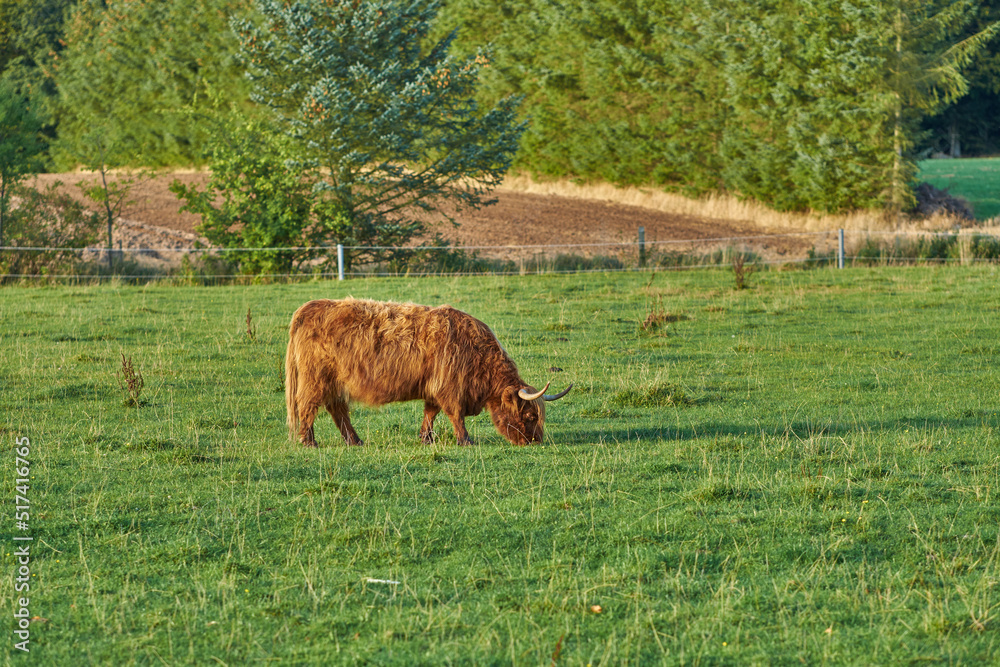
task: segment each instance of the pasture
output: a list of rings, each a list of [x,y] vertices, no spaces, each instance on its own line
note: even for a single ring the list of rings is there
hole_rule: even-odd
[[[729,270],[521,277],[402,278],[233,287],[119,286],[16,287],[0,290],[3,490],[13,500],[15,437],[31,439],[31,660],[37,664],[641,664],[807,664],[996,663],[1000,658],[1000,295],[997,266],[772,270],[751,276],[751,289],[736,291]],[[434,446],[419,443],[420,403],[352,411],[364,448],[345,448],[328,414],[317,419],[318,451],[287,442],[280,372],[290,314],[309,298],[348,296],[454,304],[490,324],[529,382],[577,387],[547,411],[545,445],[514,448],[500,438],[484,414],[467,422],[476,446],[460,449],[444,419]],[[115,377],[124,352],[146,380],[138,407],[129,407]],[[0,581],[0,609],[11,624],[16,564],[8,529]],[[12,633],[1,648],[8,661],[17,660]]]
[[[963,158],[951,159],[927,160],[920,162],[919,178],[939,188],[947,189],[952,194],[965,198],[972,204],[976,219],[982,221],[1000,216],[1000,158]]]

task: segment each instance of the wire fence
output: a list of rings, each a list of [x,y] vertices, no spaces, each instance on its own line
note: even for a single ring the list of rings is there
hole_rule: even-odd
[[[0,281],[85,282],[111,280],[142,282],[162,280],[209,283],[402,276],[486,275],[526,275],[696,269],[729,267],[736,261],[761,268],[780,266],[803,267],[909,264],[1000,263],[1000,237],[967,229],[949,232],[841,230],[663,240],[647,239],[641,227],[635,239],[619,241],[514,245],[426,246],[336,246],[232,248],[208,247],[79,247],[0,246]],[[381,254],[392,259],[359,265],[351,258]],[[280,270],[267,269],[284,262]]]

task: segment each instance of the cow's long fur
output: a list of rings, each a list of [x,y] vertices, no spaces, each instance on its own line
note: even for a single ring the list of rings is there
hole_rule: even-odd
[[[355,401],[374,406],[400,401],[423,400],[426,405],[420,435],[428,443],[433,436],[432,423],[438,411],[443,411],[451,421],[460,444],[470,443],[463,419],[487,409],[498,431],[516,445],[541,440],[543,434],[544,398],[528,401],[517,396],[519,389],[535,390],[520,379],[516,366],[487,325],[473,317],[449,306],[433,307],[347,298],[342,300],[315,300],[302,305],[292,317],[286,360],[286,398],[288,425],[291,439],[300,438],[305,445],[316,446],[312,425],[321,406],[327,408],[348,444],[362,444],[349,420],[348,404]]]

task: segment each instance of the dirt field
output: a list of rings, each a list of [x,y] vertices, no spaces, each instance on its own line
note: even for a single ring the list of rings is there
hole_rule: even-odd
[[[480,250],[482,256],[510,258],[534,254],[538,249],[521,249],[513,246],[567,245],[548,252],[580,255],[615,254],[619,249],[588,244],[635,243],[639,227],[645,227],[646,243],[700,239],[701,243],[659,246],[665,249],[706,249],[728,245],[748,245],[768,259],[777,260],[802,256],[816,239],[788,237],[748,240],[730,240],[739,237],[781,233],[789,230],[769,230],[747,222],[693,217],[604,201],[535,194],[502,189],[496,193],[497,204],[480,210],[462,213],[457,217],[460,227],[445,225],[434,228],[447,238],[466,247],[491,246]],[[199,221],[198,216],[180,211],[181,203],[167,188],[175,178],[187,184],[206,185],[209,176],[206,172],[160,175],[135,190],[132,204],[124,210],[118,236],[124,248],[189,248],[197,239],[195,228]],[[96,178],[91,174],[43,174],[37,177],[38,186],[61,182],[63,189],[83,201],[77,182]]]

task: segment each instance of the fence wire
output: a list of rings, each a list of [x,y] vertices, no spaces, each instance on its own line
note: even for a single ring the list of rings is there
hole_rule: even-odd
[[[308,246],[237,248],[207,247],[72,247],[0,246],[0,281],[101,281],[106,280],[151,281],[155,280],[206,281],[285,280],[412,276],[580,274],[716,268],[729,266],[735,256],[756,267],[799,266],[913,264],[917,263],[966,264],[1000,261],[1000,237],[969,230],[958,232],[886,231],[845,232],[841,230],[678,239],[513,245],[431,246]],[[461,253],[467,264],[442,270],[390,262],[335,271],[327,270],[339,253],[393,252],[415,257],[421,253],[439,254]],[[307,253],[325,255],[291,272],[240,273],[239,262],[246,253]],[[206,263],[210,257],[230,263],[223,273]],[[65,266],[67,253],[79,261],[73,267]],[[845,247],[838,247],[838,234],[851,240]],[[58,259],[53,266],[43,265],[46,255]],[[203,267],[193,266],[193,260],[203,261]],[[32,263],[29,256],[33,252],[39,259]]]

